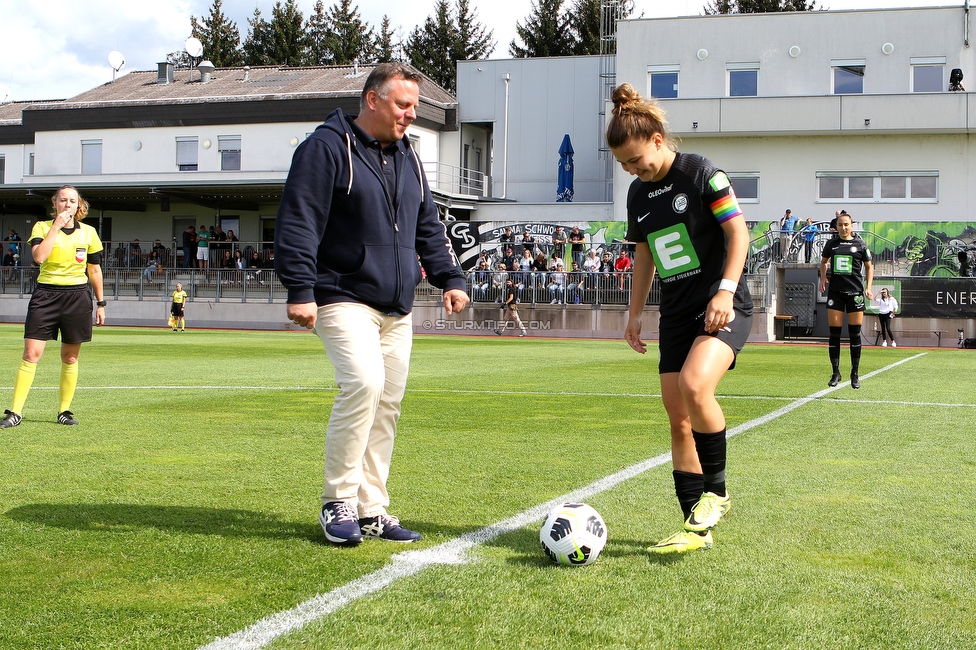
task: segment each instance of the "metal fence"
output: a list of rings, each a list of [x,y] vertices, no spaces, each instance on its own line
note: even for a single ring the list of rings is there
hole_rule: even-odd
[[[148,266],[153,253],[157,253],[155,259],[164,269],[195,268],[201,267],[194,254],[188,265],[180,242],[163,242],[158,240],[154,242],[142,243],[138,241],[103,241],[103,269],[143,269]],[[257,241],[210,241],[208,246],[206,269],[222,269],[228,258],[233,259],[239,250],[246,266],[251,260],[256,251],[261,264],[266,264],[270,253],[273,248],[273,242]]]
[[[269,269],[253,270],[236,270],[166,269],[150,273],[145,270],[103,268],[103,286],[105,299],[158,300],[171,297],[177,283],[181,284],[190,299],[205,299],[211,301],[265,302],[284,301],[287,297],[287,291],[280,283],[274,271]],[[36,286],[39,269],[35,267],[4,269],[0,276],[0,290],[2,294],[21,297],[32,294]]]

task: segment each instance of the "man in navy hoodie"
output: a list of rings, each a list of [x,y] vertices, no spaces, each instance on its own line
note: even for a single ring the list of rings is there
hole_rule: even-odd
[[[464,277],[439,217],[419,160],[404,132],[416,117],[421,75],[406,65],[382,63],[368,76],[360,98],[360,114],[353,119],[337,109],[296,149],[276,219],[275,270],[288,292],[287,317],[296,324],[316,331],[334,368],[339,391],[333,404],[326,434],[325,484],[319,521],[329,543],[357,544],[365,537],[401,542],[416,542],[422,535],[404,528],[387,511],[390,500],[386,487],[400,406],[406,383],[412,339],[411,313],[415,288],[422,277],[418,257],[431,284],[443,290],[447,314],[460,312],[468,302]]]

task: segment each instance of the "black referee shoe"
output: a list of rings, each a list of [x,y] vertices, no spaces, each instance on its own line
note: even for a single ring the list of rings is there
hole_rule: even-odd
[[[59,424],[73,426],[80,424],[73,416],[74,415],[70,410],[66,410],[58,414],[57,421]]]
[[[22,420],[22,416],[9,410],[5,410],[3,419],[0,422],[0,429],[2,429],[14,427],[20,424]]]

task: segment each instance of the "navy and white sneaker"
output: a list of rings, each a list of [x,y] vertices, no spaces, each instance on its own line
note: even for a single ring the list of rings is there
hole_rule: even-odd
[[[363,537],[355,511],[351,505],[343,501],[331,501],[323,505],[319,518],[320,524],[328,541],[340,545],[352,545],[360,543]]]
[[[378,516],[359,519],[359,525],[363,537],[403,543],[409,543],[421,540],[422,536],[420,533],[403,528],[396,517],[387,514],[383,514]]]

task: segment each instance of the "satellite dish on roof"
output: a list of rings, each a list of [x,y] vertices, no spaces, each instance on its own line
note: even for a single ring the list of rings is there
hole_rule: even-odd
[[[108,55],[108,61],[113,70],[113,82],[115,79],[117,71],[118,72],[125,66],[125,57],[120,51],[111,51]]]
[[[125,64],[125,60],[124,56],[121,52],[117,51],[111,51],[108,55],[108,61],[111,67],[117,72],[123,68]]]
[[[184,46],[187,54],[191,57],[195,58],[200,57],[203,53],[203,46],[200,40],[191,36],[185,40]]]

